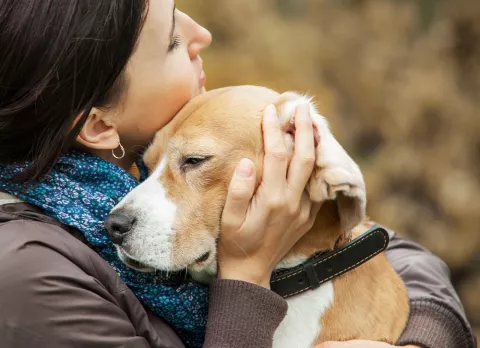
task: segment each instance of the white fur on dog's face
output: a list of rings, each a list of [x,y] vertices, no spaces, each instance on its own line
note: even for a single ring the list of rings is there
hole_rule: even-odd
[[[129,193],[115,208],[114,212],[121,212],[136,218],[132,231],[126,237],[121,246],[117,248],[120,257],[124,262],[129,258],[134,260],[150,268],[168,271],[177,271],[188,268],[195,270],[195,260],[210,252],[209,258],[202,262],[202,269],[207,265],[215,265],[215,240],[218,233],[218,228],[203,230],[193,234],[191,242],[191,249],[176,253],[175,245],[182,230],[188,230],[186,226],[179,221],[177,212],[178,208],[178,202],[170,200],[167,196],[167,190],[162,184],[162,179],[167,169],[167,158],[164,157],[148,178],[134,190]],[[211,273],[216,274],[216,267]]]
[[[211,91],[190,101],[169,125],[160,131],[145,155],[145,162],[152,173],[148,179],[124,198],[112,212],[120,212],[135,218],[135,224],[118,249],[120,257],[125,260],[125,255],[151,268],[168,271],[187,269],[197,280],[207,281],[216,274],[216,243],[220,230],[220,222],[229,184],[236,165],[244,157],[250,158],[257,167],[257,186],[262,179],[263,165],[263,144],[261,128],[261,118],[265,107],[272,102],[276,105],[289,153],[293,155],[294,136],[288,132],[293,122],[293,115],[296,105],[309,101],[303,96],[293,93],[286,93],[282,95],[265,88],[249,86],[242,86]],[[310,103],[318,141],[316,166],[307,189],[313,201],[337,200],[339,217],[343,228],[351,228],[363,220],[365,207],[365,188],[360,170],[330,133],[326,120],[316,112],[314,106]]]

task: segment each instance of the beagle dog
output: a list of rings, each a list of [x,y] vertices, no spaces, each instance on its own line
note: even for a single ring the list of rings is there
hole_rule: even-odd
[[[289,153],[293,156],[294,138],[294,110],[301,102],[309,104],[317,142],[315,167],[306,189],[312,201],[322,203],[322,207],[311,230],[299,240],[278,265],[276,273],[272,277],[272,289],[286,298],[289,306],[287,314],[275,333],[273,347],[278,348],[307,348],[328,340],[363,339],[396,343],[405,326],[410,311],[405,286],[382,252],[388,242],[388,234],[366,219],[366,191],[361,171],[331,133],[326,119],[317,112],[311,99],[293,92],[281,94],[266,88],[253,86],[238,86],[213,90],[191,100],[168,125],[159,131],[144,157],[150,175],[144,182],[131,192],[113,209],[109,219],[117,222],[116,236],[121,235],[117,248],[120,258],[129,266],[145,272],[154,270],[179,271],[187,269],[195,280],[208,283],[217,273],[216,244],[220,231],[220,222],[229,184],[237,162],[246,157],[253,161],[257,169],[257,186],[262,179],[263,145],[261,126],[263,111],[267,105],[273,103],[276,107]]]

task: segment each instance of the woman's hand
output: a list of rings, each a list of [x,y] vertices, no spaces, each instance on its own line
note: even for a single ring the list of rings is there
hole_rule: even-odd
[[[270,105],[265,111],[263,122],[264,144],[265,151],[263,179],[252,199],[255,186],[255,165],[248,159],[241,160],[232,179],[222,217],[222,229],[218,246],[219,278],[242,280],[269,288],[271,274],[278,263],[301,237],[312,227],[320,206],[312,204],[304,189],[313,170],[315,159],[315,149],[312,122],[307,105],[299,106],[296,111],[295,120],[296,131],[295,142],[295,153],[290,163],[279,122],[274,106]]]
[[[397,347],[386,343],[380,342],[361,340],[351,340],[353,341],[337,342],[326,342],[314,347],[317,348],[393,348]],[[407,346],[401,346],[404,348],[421,348],[413,345],[409,345]]]

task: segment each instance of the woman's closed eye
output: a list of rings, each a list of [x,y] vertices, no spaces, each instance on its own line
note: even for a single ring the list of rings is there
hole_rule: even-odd
[[[181,42],[181,36],[179,34],[175,34],[173,38],[172,39],[171,43],[169,45],[168,52],[170,52],[174,50],[180,46]]]
[[[170,36],[171,38],[170,43],[168,47],[168,52],[170,52],[178,48],[181,42],[181,39],[180,35],[175,33],[176,31],[176,7],[174,4],[172,15],[172,25],[170,31]]]

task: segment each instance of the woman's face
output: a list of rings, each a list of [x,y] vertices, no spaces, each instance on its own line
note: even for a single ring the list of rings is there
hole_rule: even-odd
[[[126,91],[122,100],[117,107],[112,110],[112,123],[114,123],[123,146],[128,149],[132,149],[136,146],[146,146],[153,138],[155,133],[172,119],[186,102],[205,91],[205,78],[199,53],[211,44],[211,34],[184,13],[176,9],[173,0],[152,0],[150,4],[143,28],[140,34],[137,48],[126,67]]]

